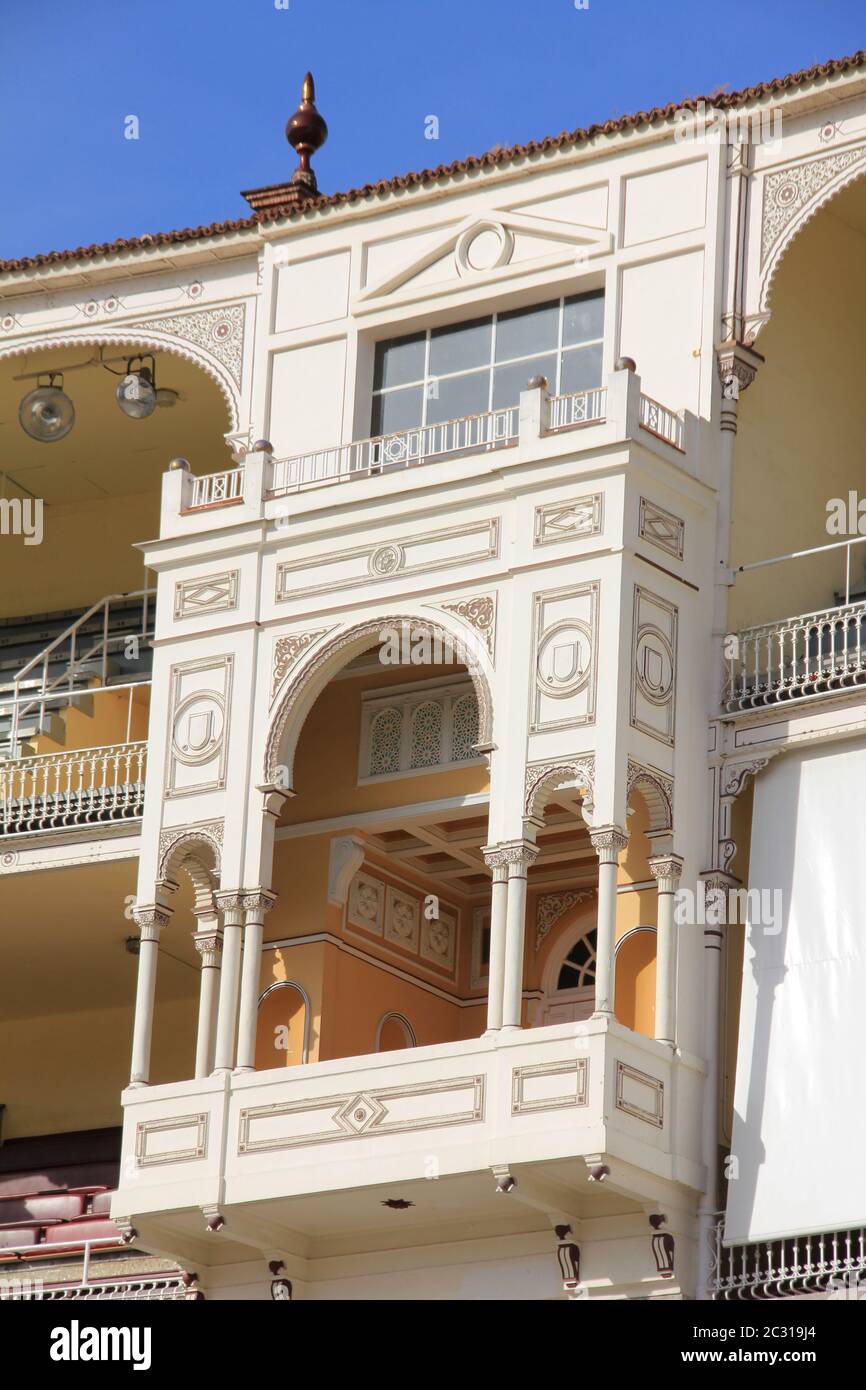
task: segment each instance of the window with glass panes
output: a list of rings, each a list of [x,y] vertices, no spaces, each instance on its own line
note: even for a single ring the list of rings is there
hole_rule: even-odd
[[[601,384],[604,295],[601,291],[565,297],[529,308],[510,311],[381,342],[376,346],[371,434],[376,436],[517,405],[530,376],[545,375],[554,395],[593,389]]]

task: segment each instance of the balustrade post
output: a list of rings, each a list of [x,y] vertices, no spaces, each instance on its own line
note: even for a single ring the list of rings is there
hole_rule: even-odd
[[[255,1066],[257,1015],[260,980],[264,917],[273,905],[276,895],[266,890],[259,890],[241,895],[245,916],[243,955],[243,969],[240,994],[240,1017],[238,1029],[237,1071],[253,1071]]]
[[[590,829],[590,839],[599,859],[599,877],[597,907],[596,980],[594,1017],[613,1017],[615,990],[615,944],[618,864],[620,853],[628,844],[628,836],[616,824]]]
[[[159,942],[162,929],[170,920],[172,910],[157,904],[133,908],[133,917],[139,929],[138,969],[133,1030],[132,1059],[130,1085],[135,1087],[148,1085],[149,1077]]]

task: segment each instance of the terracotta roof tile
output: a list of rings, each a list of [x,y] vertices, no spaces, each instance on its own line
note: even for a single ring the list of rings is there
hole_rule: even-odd
[[[31,271],[43,267],[180,244],[254,229],[258,224],[286,219],[309,211],[322,210],[448,180],[479,169],[502,166],[521,159],[582,144],[599,135],[611,135],[669,120],[680,110],[697,110],[700,103],[724,111],[866,65],[866,50],[860,50],[849,56],[832,60],[733,92],[707,97],[696,97],[630,114],[537,140],[504,148],[498,146],[482,154],[368,184],[342,192],[316,195],[300,203],[290,183],[269,185],[243,194],[255,211],[247,217],[190,228],[120,239],[106,243],[0,261],[0,274]]]

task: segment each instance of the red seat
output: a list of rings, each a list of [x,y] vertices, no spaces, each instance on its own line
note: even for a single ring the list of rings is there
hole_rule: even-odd
[[[91,1215],[108,1215],[110,1211],[110,1207],[111,1201],[114,1195],[113,1191],[104,1191],[94,1195],[91,1207]]]
[[[0,1224],[7,1224],[13,1221],[36,1221],[41,1224],[52,1223],[74,1219],[83,1215],[85,1210],[85,1197],[81,1195],[57,1193],[53,1194],[28,1196],[24,1198],[0,1197]]]
[[[40,1230],[38,1226],[10,1227],[0,1228],[0,1249],[8,1249],[12,1247],[37,1244]]]
[[[69,1245],[78,1244],[86,1240],[105,1239],[119,1239],[120,1233],[114,1223],[104,1217],[87,1218],[46,1227],[44,1243]]]

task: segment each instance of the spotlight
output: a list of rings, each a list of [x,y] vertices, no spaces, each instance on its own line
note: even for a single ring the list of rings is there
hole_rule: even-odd
[[[64,438],[71,430],[75,421],[75,412],[72,400],[62,391],[63,373],[48,372],[48,385],[41,384],[24,396],[19,405],[19,421],[23,430],[32,438],[40,442],[52,442]]]
[[[129,359],[127,373],[119,383],[116,389],[117,402],[124,414],[133,419],[141,419],[150,416],[156,408],[158,396],[154,383],[154,366],[149,367],[141,365],[133,372],[133,362],[140,359]]]

